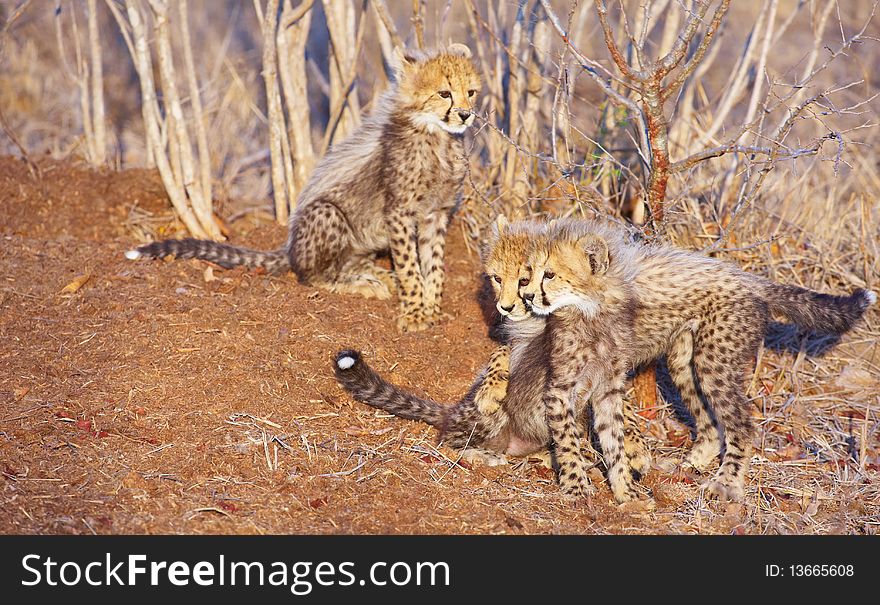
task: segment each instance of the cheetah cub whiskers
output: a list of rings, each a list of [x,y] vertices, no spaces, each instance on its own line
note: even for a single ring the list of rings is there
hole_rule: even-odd
[[[257,251],[209,241],[190,239],[157,241],[126,252],[128,259],[155,258],[173,254],[179,258],[200,258],[227,268],[238,266],[261,267],[274,274],[293,269],[301,282],[337,292],[386,299],[396,290],[399,301],[398,327],[404,331],[421,330],[439,321],[444,279],[444,251],[448,222],[460,204],[466,161],[462,135],[472,124],[480,80],[467,46],[457,44],[431,52],[396,51],[396,83],[377,100],[371,115],[350,136],[335,145],[319,163],[298,198],[289,223],[286,245],[274,251]],[[393,272],[375,265],[376,255],[390,251]]]

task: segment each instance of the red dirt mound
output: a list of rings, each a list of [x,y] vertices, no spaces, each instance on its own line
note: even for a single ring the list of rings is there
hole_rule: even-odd
[[[395,304],[332,295],[297,283],[292,276],[277,278],[239,270],[224,271],[201,262],[129,262],[122,255],[135,241],[133,224],[147,214],[169,212],[158,177],[148,171],[96,172],[68,163],[43,162],[36,177],[16,158],[0,159],[0,532],[13,533],[486,533],[762,531],[760,510],[768,501],[750,486],[751,504],[728,506],[703,503],[698,486],[652,471],[645,481],[658,495],[657,513],[625,513],[613,506],[607,488],[601,484],[592,515],[583,504],[560,497],[551,472],[535,460],[492,469],[455,463],[455,451],[435,447],[436,432],[424,425],[387,417],[349,399],[336,384],[331,371],[332,353],[343,347],[361,348],[371,363],[390,379],[449,402],[463,393],[493,348],[478,302],[479,264],[454,223],[448,257],[447,323],[423,333],[401,335],[395,328]],[[232,224],[232,242],[270,249],[285,240],[283,227],[243,220]],[[650,434],[687,433],[662,413],[648,428]],[[800,498],[776,498],[770,503],[774,512],[802,511]],[[834,520],[839,508],[823,503],[821,513]],[[861,518],[873,512],[864,510],[847,513]],[[812,531],[806,520],[794,529]]]

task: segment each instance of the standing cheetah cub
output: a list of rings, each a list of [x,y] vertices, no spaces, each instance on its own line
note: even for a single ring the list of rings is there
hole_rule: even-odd
[[[875,293],[860,289],[847,296],[828,295],[793,286],[782,285],[739,269],[734,264],[665,246],[646,246],[632,242],[620,228],[598,222],[567,220],[556,223],[549,236],[537,242],[527,262],[521,295],[535,314],[549,316],[547,329],[552,344],[547,362],[550,369],[545,399],[551,435],[560,446],[560,481],[564,490],[578,494],[587,484],[573,431],[574,417],[571,395],[578,387],[590,388],[594,402],[596,429],[609,470],[609,481],[617,501],[626,501],[635,495],[623,453],[622,396],[626,371],[666,353],[671,377],[696,421],[697,439],[686,463],[701,471],[721,453],[720,428],[724,447],[722,465],[707,485],[708,493],[721,499],[742,499],[754,432],[745,393],[747,373],[773,313],[781,314],[804,328],[838,335],[849,330],[876,299]]]
[[[399,299],[398,327],[404,331],[421,330],[439,321],[444,279],[444,251],[448,222],[459,206],[466,167],[463,134],[474,121],[473,109],[481,83],[467,46],[455,43],[448,48],[425,53],[397,51],[396,84],[377,101],[370,117],[352,134],[332,148],[318,164],[299,197],[289,223],[288,242],[280,249],[264,252],[208,241],[192,239],[158,241],[125,253],[129,259],[156,258],[172,254],[180,258],[201,258],[228,268],[236,266],[261,267],[272,273],[293,269],[301,282],[335,291],[388,300],[395,289]],[[390,251],[394,273],[374,265],[375,255]]]

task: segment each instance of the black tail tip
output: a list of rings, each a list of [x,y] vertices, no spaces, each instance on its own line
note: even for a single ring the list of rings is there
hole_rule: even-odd
[[[351,350],[342,350],[336,354],[334,364],[336,373],[338,374],[350,370],[356,366],[361,359],[361,355],[359,351]]]

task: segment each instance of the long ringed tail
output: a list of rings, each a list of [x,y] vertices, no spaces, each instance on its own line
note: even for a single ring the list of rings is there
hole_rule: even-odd
[[[144,258],[161,258],[172,254],[180,259],[196,258],[212,262],[225,268],[244,266],[250,268],[263,268],[269,273],[282,273],[290,268],[290,262],[285,248],[272,251],[259,251],[207,240],[188,238],[152,242],[138,247],[125,253],[126,258],[133,260]]]
[[[779,284],[767,281],[765,289],[765,300],[772,311],[780,313],[793,322],[804,328],[819,332],[831,334],[841,334],[849,330],[864,314],[868,307],[876,302],[878,296],[869,290],[857,289],[849,296],[838,296],[818,292],[796,286]]]
[[[343,350],[336,354],[334,366],[336,378],[343,387],[347,391],[358,401],[383,410],[402,418],[422,421],[438,428],[445,428],[445,415],[444,411],[447,407],[435,401],[416,396],[385,380],[364,361],[360,352],[352,350]]]

